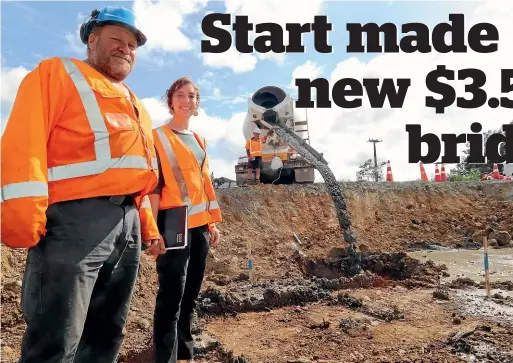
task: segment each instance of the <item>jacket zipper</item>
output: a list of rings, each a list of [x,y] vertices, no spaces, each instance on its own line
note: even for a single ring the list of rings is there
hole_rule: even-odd
[[[146,156],[148,164],[149,170],[152,171],[154,170],[152,162],[151,153],[148,146],[148,142],[141,124],[140,121],[139,115],[139,111],[136,106],[134,102],[131,100],[132,106],[133,106],[134,114],[136,117],[137,124],[139,128],[139,131],[143,140],[144,147],[146,152]]]

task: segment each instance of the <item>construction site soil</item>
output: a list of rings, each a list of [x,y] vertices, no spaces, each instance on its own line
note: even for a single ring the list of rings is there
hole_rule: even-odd
[[[219,226],[222,235],[220,244],[209,257],[205,280],[196,310],[197,362],[267,362],[271,363],[340,362],[513,362],[513,278],[492,282],[492,297],[486,297],[483,281],[475,281],[463,276],[451,276],[450,269],[433,261],[422,262],[409,256],[410,251],[450,248],[478,250],[484,234],[489,235],[491,249],[511,248],[513,231],[513,183],[498,182],[444,183],[381,183],[349,182],[341,184],[358,250],[348,249],[340,229],[332,199],[323,184],[305,185],[269,185],[216,190],[225,220]],[[144,255],[126,328],[126,335],[119,362],[151,363],[153,312],[157,284],[154,262]],[[21,339],[25,326],[20,306],[21,287],[26,251],[8,249],[2,246],[2,311],[1,324],[2,362],[17,362]],[[254,280],[250,280],[247,264],[249,250],[254,264]]]

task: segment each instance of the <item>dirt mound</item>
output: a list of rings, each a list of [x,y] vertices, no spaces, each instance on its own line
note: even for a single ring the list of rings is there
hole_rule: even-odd
[[[232,314],[241,312],[269,310],[273,308],[295,305],[302,305],[306,303],[319,301],[330,297],[330,292],[319,285],[312,281],[297,279],[291,280],[284,280],[274,283],[264,283],[260,285],[251,285],[235,286],[225,292],[215,288],[207,288],[200,296],[197,309],[199,316],[208,315]]]
[[[402,280],[412,277],[414,273],[418,271],[421,265],[420,261],[409,257],[404,253],[374,253],[368,252],[360,253],[354,252],[350,254],[344,253],[336,257],[320,259],[308,259],[305,263],[306,274],[320,277],[337,278],[343,276],[351,276],[355,275],[363,270],[372,272],[382,277]]]
[[[513,183],[389,183],[377,184],[356,182],[341,184],[346,200],[358,246],[363,251],[386,252],[400,252],[429,245],[445,247],[469,247],[469,236],[488,227],[513,234]],[[252,252],[256,274],[260,280],[301,276],[302,272],[295,262],[293,255],[299,252],[308,258],[325,258],[333,248],[345,248],[346,244],[338,226],[338,222],[331,198],[323,185],[267,186],[218,190],[225,220],[222,226],[222,242],[215,252],[218,260],[209,264],[209,274],[223,275],[231,279],[247,271],[247,255],[249,246]],[[479,246],[482,241],[475,241]]]

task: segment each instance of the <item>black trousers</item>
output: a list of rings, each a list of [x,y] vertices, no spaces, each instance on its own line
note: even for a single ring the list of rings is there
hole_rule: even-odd
[[[191,330],[194,310],[203,281],[209,247],[209,235],[207,225],[189,229],[188,238],[188,246],[184,249],[170,250],[158,257],[156,264],[159,284],[154,315],[154,331],[155,363],[173,363],[181,359],[192,359],[194,344]]]
[[[27,327],[22,342],[20,363],[115,363],[123,340],[123,332],[137,275],[141,246],[140,221],[137,209],[130,197],[104,197],[69,201],[50,205],[47,211],[47,232],[37,245],[29,250],[22,285],[22,308]]]

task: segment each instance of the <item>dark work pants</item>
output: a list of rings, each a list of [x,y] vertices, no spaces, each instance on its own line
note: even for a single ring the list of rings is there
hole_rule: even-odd
[[[209,235],[207,225],[189,229],[188,238],[188,246],[184,249],[170,250],[158,257],[156,264],[159,282],[159,288],[156,300],[154,319],[154,339],[156,363],[173,363],[181,359],[192,359],[194,343],[191,330],[196,299],[200,291],[204,276],[209,246]]]
[[[141,243],[139,214],[131,198],[115,197],[103,197],[63,202],[50,205],[47,211],[47,232],[37,245],[29,250],[22,287],[22,308],[27,327],[22,343],[22,355],[18,363],[115,363],[123,340],[123,331],[138,271]]]

